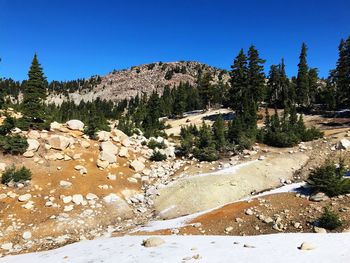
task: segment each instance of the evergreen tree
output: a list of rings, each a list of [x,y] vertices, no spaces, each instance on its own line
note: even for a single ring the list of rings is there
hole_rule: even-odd
[[[301,52],[299,57],[298,72],[296,86],[297,98],[297,102],[302,106],[308,106],[310,101],[309,94],[309,80],[308,75],[307,54],[307,48],[305,43],[302,43],[302,45]]]
[[[219,150],[224,147],[226,143],[226,139],[225,124],[224,120],[221,114],[219,117],[217,118],[213,124],[213,134],[214,140],[216,144],[216,148]]]
[[[248,75],[247,58],[242,48],[239,53],[235,59],[233,65],[231,66],[230,79],[231,87],[229,91],[230,102],[229,105],[231,108],[237,111],[242,110],[242,99],[244,98],[247,91],[248,81]]]
[[[263,64],[265,63],[265,60],[261,59],[259,56],[258,50],[253,45],[249,47],[248,54],[248,88],[249,94],[248,98],[251,99],[258,107],[258,103],[262,101],[264,99],[265,89],[265,79],[264,68]]]
[[[29,79],[26,83],[23,91],[24,95],[23,102],[23,111],[26,116],[30,118],[34,121],[43,120],[45,117],[45,113],[44,102],[46,98],[46,92],[47,82],[45,77],[41,66],[39,62],[36,54],[35,53],[28,75]]]
[[[337,107],[350,107],[350,37],[346,40],[342,39],[338,48],[339,52],[339,57],[337,62],[336,69],[332,73],[330,77],[332,82],[336,83],[335,84],[337,95],[336,94],[337,102]]]
[[[212,79],[212,76],[210,72],[206,72],[200,76],[198,80],[198,87],[199,95],[201,98],[203,102],[203,106],[207,109],[209,109],[211,108],[211,104],[214,96],[213,87],[211,83]]]
[[[308,73],[309,87],[309,96],[310,100],[309,102],[310,104],[314,104],[316,102],[316,98],[318,87],[318,69],[316,68],[310,68]]]

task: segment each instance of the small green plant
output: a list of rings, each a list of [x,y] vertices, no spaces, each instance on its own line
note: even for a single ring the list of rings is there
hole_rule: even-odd
[[[318,221],[318,225],[323,228],[331,230],[333,230],[337,228],[342,226],[343,223],[338,214],[333,211],[328,207],[325,207],[324,210],[323,214],[321,216]]]
[[[155,150],[150,158],[151,161],[157,161],[155,162],[162,161],[163,161],[167,159],[167,156],[166,155],[161,153],[160,151],[156,150],[156,152]]]
[[[337,167],[334,162],[328,161],[320,167],[316,169],[310,174],[308,182],[311,188],[313,188],[314,192],[322,192],[326,193],[330,197],[339,195],[344,194],[350,193],[350,179],[343,178],[346,172],[345,164],[343,160],[340,160],[339,164]]]
[[[165,149],[166,147],[165,143],[163,142],[165,141],[159,142],[153,139],[151,139],[148,143],[147,145],[149,148],[154,150],[156,148],[161,149]]]
[[[5,153],[11,154],[14,155],[23,154],[26,150],[28,146],[27,140],[23,137],[19,135],[11,135],[7,136],[4,136],[0,137],[0,146],[4,152]]]
[[[23,166],[21,168],[17,169],[16,168],[13,164],[12,166],[8,168],[4,171],[2,175],[1,182],[3,184],[7,184],[11,182],[11,181],[16,183],[20,182],[24,182],[31,179],[32,174],[30,170]]]

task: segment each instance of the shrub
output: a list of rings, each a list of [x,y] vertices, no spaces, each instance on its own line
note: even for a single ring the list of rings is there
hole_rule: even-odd
[[[161,153],[160,151],[156,150],[156,152],[155,150],[150,158],[151,161],[157,161],[155,162],[162,161],[163,161],[167,159],[167,156],[166,155]]]
[[[27,140],[23,137],[19,135],[12,135],[10,136],[2,136],[0,139],[0,145],[4,153],[8,153],[14,155],[23,154],[26,150],[28,146]]]
[[[310,174],[308,182],[311,187],[316,192],[323,192],[330,196],[335,196],[343,194],[350,193],[350,179],[343,178],[346,172],[346,170],[343,159],[342,161],[341,159],[338,167],[332,162],[328,161],[320,167],[315,170]]]
[[[291,147],[297,145],[300,141],[299,139],[294,133],[290,132],[267,132],[265,136],[264,137],[264,143],[271,146],[280,147]]]
[[[165,149],[166,147],[165,143],[163,142],[165,141],[159,142],[153,139],[151,139],[148,143],[147,145],[149,148],[154,150],[156,148],[161,149]]]
[[[207,147],[202,149],[196,148],[194,149],[193,154],[194,152],[194,157],[201,161],[210,161],[208,162],[214,161],[219,159],[218,151],[215,148],[211,147]]]
[[[31,179],[32,174],[30,170],[23,166],[19,169],[16,169],[14,165],[11,166],[4,171],[2,175],[1,182],[3,184],[7,184],[11,182],[11,181],[16,183],[19,182],[23,182]]]
[[[334,212],[328,207],[327,206],[324,210],[323,214],[321,216],[318,221],[318,226],[319,226],[326,229],[333,230],[337,228],[342,226],[342,222],[338,214]]]
[[[300,135],[302,141],[307,142],[305,141],[310,141],[323,137],[323,132],[322,132],[318,129],[315,127],[311,127],[313,128],[307,129],[303,132]]]

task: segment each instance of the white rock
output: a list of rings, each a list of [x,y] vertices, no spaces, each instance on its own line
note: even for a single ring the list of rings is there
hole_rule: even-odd
[[[116,129],[113,129],[112,132],[113,135],[119,138],[119,140],[123,140],[129,137],[125,134],[125,133],[120,130]]]
[[[131,144],[131,142],[129,138],[126,138],[122,140],[121,144],[125,147],[129,147]]]
[[[71,202],[72,200],[72,196],[62,196],[62,198],[61,198],[64,204],[67,204]]]
[[[121,147],[119,151],[119,156],[122,157],[129,157],[128,148],[124,147]]]
[[[88,193],[86,196],[86,199],[89,200],[94,200],[98,199],[98,196],[92,193]]]
[[[84,141],[81,142],[81,146],[84,148],[89,148],[90,147],[90,143],[89,142],[84,140]]]
[[[130,167],[135,171],[137,172],[142,171],[145,167],[144,163],[138,160],[135,160],[130,163]]]
[[[62,128],[62,124],[59,123],[55,121],[51,123],[50,126],[50,130],[58,130]]]
[[[349,140],[344,138],[345,139],[340,140],[338,143],[337,147],[338,149],[342,149],[346,150],[350,148],[350,142]]]
[[[60,187],[64,188],[68,188],[72,186],[72,183],[67,181],[61,180],[59,184],[60,184]]]
[[[110,132],[104,131],[100,131],[96,134],[99,142],[100,141],[108,141],[110,138]]]
[[[23,153],[23,157],[30,158],[32,158],[34,156],[34,152],[32,151],[27,151]]]
[[[312,250],[316,248],[313,244],[307,242],[303,242],[300,246],[299,249],[302,250]]]
[[[108,161],[104,161],[99,159],[97,161],[97,166],[102,169],[104,169],[108,167],[109,166],[109,162]]]
[[[84,123],[79,120],[70,120],[66,122],[67,127],[72,130],[78,130],[82,131],[84,128]]]
[[[26,202],[31,199],[32,195],[31,197],[31,194],[25,194],[21,195],[18,197],[18,201],[22,202]]]
[[[6,171],[5,170],[7,166],[7,164],[5,163],[0,163],[0,172]]]
[[[83,203],[84,199],[82,195],[80,194],[74,194],[72,198],[73,203],[77,205],[79,205]]]
[[[73,140],[64,136],[58,135],[53,135],[47,138],[47,142],[51,147],[51,148],[59,150],[63,150],[66,149],[71,143],[72,141]]]
[[[33,151],[33,152],[37,151],[40,146],[40,143],[35,139],[27,139],[28,146],[27,151]]]
[[[103,151],[101,151],[99,155],[99,159],[103,161],[107,161],[110,164],[112,164],[117,162],[117,158],[116,155],[109,152]]]
[[[25,231],[22,235],[23,239],[28,240],[32,237],[32,233],[29,231]]]
[[[73,210],[74,206],[72,205],[66,205],[68,206],[64,206],[64,212],[68,212]]]
[[[143,241],[142,245],[146,247],[157,247],[165,243],[165,242],[162,238],[158,237],[151,237]]]
[[[41,136],[39,132],[35,130],[32,130],[27,133],[27,138],[31,139],[35,139],[35,140],[40,138]]]
[[[10,250],[13,248],[13,244],[10,242],[6,243],[5,243],[1,245],[1,249],[9,251]]]
[[[116,180],[116,175],[114,174],[108,174],[107,177],[107,179],[112,180]]]

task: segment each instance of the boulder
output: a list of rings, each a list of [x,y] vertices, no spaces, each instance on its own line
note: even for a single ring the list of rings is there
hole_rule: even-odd
[[[70,120],[66,122],[67,127],[71,130],[78,130],[82,131],[84,128],[84,123],[79,120]]]
[[[18,198],[18,201],[22,202],[26,202],[30,200],[32,196],[30,195],[32,194],[22,194],[24,195],[20,195]]]
[[[112,132],[113,135],[119,138],[120,142],[121,141],[125,139],[129,137],[125,134],[125,133],[120,130],[116,129],[113,129]]]
[[[50,126],[50,130],[58,130],[62,128],[62,124],[59,123],[55,121],[51,123]]]
[[[323,228],[314,226],[313,230],[314,230],[315,233],[327,233],[327,230]]]
[[[131,142],[129,138],[126,138],[122,140],[121,144],[125,147],[129,147],[131,144]]]
[[[135,171],[137,172],[142,171],[145,167],[144,163],[142,163],[142,162],[138,160],[135,160],[130,163],[130,167]]]
[[[98,196],[92,193],[88,193],[86,196],[86,199],[89,200],[94,200],[98,199]]]
[[[109,140],[111,135],[110,136],[110,132],[104,131],[100,131],[96,134],[99,142],[100,141],[107,141]]]
[[[309,200],[316,202],[319,202],[328,200],[329,198],[326,194],[322,192],[319,192],[315,194],[311,196],[310,196]]]
[[[32,235],[30,231],[26,231],[22,234],[22,238],[26,240],[27,240],[31,239]]]
[[[108,161],[104,161],[99,159],[97,161],[97,167],[98,167],[102,169],[104,169],[108,167],[109,166],[109,162]]]
[[[28,146],[27,151],[33,151],[33,152],[37,151],[40,146],[40,143],[35,139],[27,139]]]
[[[61,186],[59,187],[66,188],[70,188],[72,185],[72,183],[67,181],[61,180],[59,184]]]
[[[165,243],[165,242],[162,238],[158,237],[151,237],[149,238],[145,240],[144,239],[142,245],[145,247],[157,247]]]
[[[67,148],[71,143],[71,139],[64,136],[58,135],[53,135],[47,138],[47,142],[51,147],[52,148],[58,150],[63,150]]]
[[[119,156],[122,157],[129,157],[128,149],[125,147],[121,147],[119,151]]]
[[[5,170],[7,166],[7,164],[5,163],[0,163],[0,172],[6,171]]]
[[[13,243],[9,243],[11,242],[7,243],[3,243],[1,246],[1,249],[9,251],[10,249],[11,251],[13,247]]]
[[[32,158],[34,156],[34,152],[32,151],[27,151],[23,153],[23,156],[27,158]]]
[[[342,150],[342,149],[345,150],[350,149],[350,142],[349,140],[344,138],[345,139],[343,139],[338,142],[337,149]]]
[[[71,202],[72,200],[72,196],[62,196],[62,198],[61,198],[64,204],[67,204]]]
[[[37,140],[35,139],[39,139],[41,136],[39,132],[35,130],[32,130],[27,133],[27,138]]]
[[[100,146],[101,151],[104,151],[114,155],[118,154],[118,147],[114,145],[111,141],[104,141],[106,142],[102,142]]]
[[[307,242],[303,242],[300,246],[301,247],[297,247],[301,250],[312,250],[316,248],[313,244]]]
[[[90,143],[89,142],[84,140],[84,141],[81,142],[81,146],[84,148],[89,148],[90,147]]]
[[[77,205],[79,205],[83,203],[84,201],[84,199],[82,195],[80,194],[74,194],[72,198],[73,203]]]
[[[113,154],[113,153],[105,151],[101,151],[99,155],[99,160],[106,161],[110,164],[116,163],[117,159],[116,155]]]
[[[175,148],[174,146],[171,146],[167,147],[164,151],[165,155],[168,157],[175,157]]]

